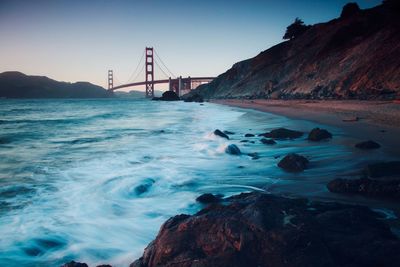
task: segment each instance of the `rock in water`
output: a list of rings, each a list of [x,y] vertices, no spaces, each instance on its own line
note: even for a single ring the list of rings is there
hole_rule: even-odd
[[[195,93],[192,95],[188,96],[184,98],[184,102],[196,102],[200,103],[204,102],[204,100],[202,96],[196,93]]]
[[[273,145],[277,143],[272,139],[269,139],[263,138],[259,141],[262,143],[268,145]]]
[[[279,128],[263,134],[258,135],[261,136],[263,136],[268,138],[279,139],[295,139],[300,137],[304,134],[302,132],[288,129],[284,128]]]
[[[367,150],[372,149],[376,149],[380,148],[380,145],[377,143],[371,140],[366,141],[362,142],[356,144],[355,147],[361,149]]]
[[[383,162],[372,164],[368,164],[364,171],[367,176],[367,177],[374,178],[384,177],[391,176],[400,176],[400,161],[393,161],[389,162]]]
[[[163,93],[161,97],[157,98],[159,97],[154,97],[153,100],[170,101],[177,101],[181,99],[179,97],[175,92],[171,91],[167,91]]]
[[[313,141],[319,141],[327,139],[331,139],[332,138],[332,134],[326,130],[325,129],[315,128],[309,133],[308,138],[308,140]]]
[[[254,266],[285,267],[322,266],[326,267],[343,266],[400,266],[400,241],[380,219],[380,215],[365,207],[348,205],[336,203],[310,202],[304,199],[293,199],[258,193],[245,193],[226,199],[227,205],[215,204],[204,209],[192,216],[186,215],[179,215],[170,219],[163,224],[155,240],[148,245],[142,257],[129,266],[134,267],[178,266],[183,267],[195,266],[240,267]]]
[[[248,133],[244,135],[246,136],[244,137],[254,137],[256,135]]]
[[[215,135],[225,138],[229,140],[229,136],[218,129],[217,128],[214,132]]]
[[[240,155],[241,153],[240,149],[234,144],[232,144],[228,145],[225,149],[225,153],[233,155]]]
[[[204,204],[216,203],[220,201],[221,199],[221,195],[217,195],[217,196],[210,193],[205,193],[196,198],[196,201],[201,203]]]
[[[228,135],[233,135],[236,133],[229,131],[225,130],[222,132]]]
[[[72,261],[70,262],[65,264],[60,267],[87,267],[89,266],[85,263],[83,263]]]
[[[286,155],[278,164],[279,167],[289,172],[300,172],[307,168],[309,161],[304,157],[300,155],[293,153],[289,153],[291,154]]]

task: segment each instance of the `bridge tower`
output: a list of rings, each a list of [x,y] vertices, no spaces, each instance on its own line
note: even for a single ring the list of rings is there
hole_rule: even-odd
[[[146,85],[145,83],[146,89],[146,96],[147,98],[151,98],[154,97],[154,63],[153,52],[154,52],[152,47],[146,47],[145,55],[146,57],[145,69],[146,81]]]
[[[108,88],[109,90],[113,89],[113,70],[108,70]]]

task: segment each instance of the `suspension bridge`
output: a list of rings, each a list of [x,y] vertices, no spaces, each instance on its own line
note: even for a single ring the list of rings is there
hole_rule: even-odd
[[[216,77],[190,77],[184,78],[181,76],[177,77],[171,72],[161,59],[153,47],[146,47],[136,68],[127,82],[122,84],[118,82],[112,69],[108,71],[108,91],[112,92],[119,89],[137,86],[145,86],[145,94],[148,99],[154,97],[154,84],[168,84],[168,90],[173,91],[179,96],[187,93],[204,83],[208,83]],[[155,66],[163,73],[166,78],[154,80]],[[145,74],[145,80],[140,81],[140,74]],[[117,85],[113,83],[117,81]],[[144,57],[146,61],[143,61]]]

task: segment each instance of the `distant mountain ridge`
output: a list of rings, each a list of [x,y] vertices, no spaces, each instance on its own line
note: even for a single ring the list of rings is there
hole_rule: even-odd
[[[400,87],[400,10],[398,0],[386,0],[383,4],[369,9],[361,10],[357,9],[342,13],[341,17],[328,22],[312,25],[302,35],[274,46],[254,57],[234,64],[231,69],[220,75],[211,83],[202,85],[188,95],[197,93],[206,98],[240,98],[317,99],[391,99],[399,97]]]
[[[57,81],[44,76],[32,76],[26,75],[20,72],[12,71],[0,73],[0,97],[5,98],[104,98],[112,96],[108,91],[99,86],[86,82],[82,82],[70,83]]]

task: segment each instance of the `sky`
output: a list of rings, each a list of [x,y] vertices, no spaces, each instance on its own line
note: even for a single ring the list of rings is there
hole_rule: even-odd
[[[19,71],[29,75],[39,75],[66,82],[87,81],[107,88],[107,70],[112,69],[115,75],[115,84],[122,84],[137,76],[137,81],[144,80],[144,73],[134,73],[146,46],[153,47],[170,71],[176,76],[216,76],[226,71],[236,62],[252,57],[264,50],[280,42],[287,26],[298,16],[308,25],[328,21],[339,16],[343,5],[350,1],[342,0],[277,0],[232,0],[228,1],[212,0],[193,1],[189,0],[57,0],[0,0],[0,71]],[[368,8],[380,4],[382,0],[351,0],[358,3],[361,8]],[[166,75],[156,67],[155,78],[164,78]]]

